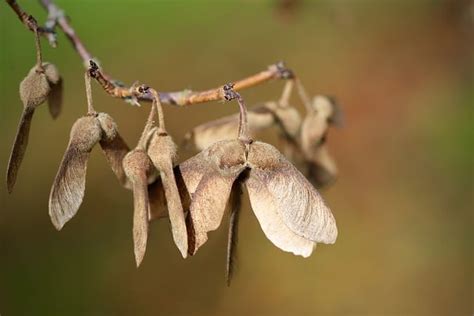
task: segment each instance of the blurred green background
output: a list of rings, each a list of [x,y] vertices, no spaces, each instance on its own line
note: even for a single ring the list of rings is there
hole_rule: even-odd
[[[1,316],[20,315],[471,315],[473,311],[473,136],[473,34],[474,4],[470,1],[441,0],[279,1],[56,1],[67,12],[78,35],[110,75],[129,84],[138,79],[162,91],[209,88],[252,74],[281,59],[297,73],[312,94],[334,94],[345,111],[345,128],[330,131],[329,144],[340,170],[340,180],[323,193],[337,220],[340,234],[335,246],[320,245],[309,260],[280,251],[266,239],[246,201],[241,220],[237,274],[230,289],[224,286],[226,224],[210,235],[210,240],[195,257],[183,260],[174,246],[167,221],[153,222],[146,258],[139,269],[135,268],[132,244],[132,194],[119,186],[99,149],[93,151],[89,164],[86,196],[78,215],[59,233],[50,222],[47,210],[49,191],[68,140],[70,125],[86,111],[82,63],[62,32],[59,36],[59,48],[53,49],[43,42],[45,60],[56,63],[65,79],[65,105],[58,121],[52,121],[45,105],[35,113],[29,146],[14,192],[9,196],[3,183],[0,187],[0,308]],[[0,167],[5,170],[21,109],[17,86],[34,62],[34,39],[4,2],[0,4]],[[136,143],[147,115],[147,105],[139,108],[111,98],[94,84],[94,99],[97,109],[112,114],[129,146]],[[165,107],[167,127],[178,143],[192,126],[236,111],[237,104],[216,102],[183,109]],[[277,81],[242,92],[248,104],[278,98],[283,84]],[[43,22],[47,16],[36,1],[19,1],[24,8]],[[275,132],[268,131],[262,139],[276,144]],[[193,153],[179,152],[183,160]]]

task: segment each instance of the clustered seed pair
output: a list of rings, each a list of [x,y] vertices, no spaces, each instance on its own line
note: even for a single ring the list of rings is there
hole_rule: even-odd
[[[331,182],[337,173],[334,162],[328,154],[325,142],[328,126],[339,121],[337,106],[326,97],[317,97],[311,102],[306,102],[307,114],[302,121],[297,110],[288,103],[295,80],[288,81],[281,99],[277,102],[269,102],[248,112],[242,98],[236,92],[239,114],[196,127],[186,139],[202,152],[178,165],[177,147],[165,127],[162,107],[157,91],[144,86],[133,87],[135,94],[147,93],[153,95],[153,102],[147,122],[136,147],[131,151],[120,135],[116,124],[109,114],[96,112],[92,104],[90,73],[86,72],[86,89],[89,113],[76,121],[72,127],[69,142],[51,190],[49,202],[49,214],[54,225],[59,231],[77,212],[84,198],[88,157],[94,146],[99,144],[121,185],[133,191],[134,208],[133,225],[134,252],[137,266],[142,262],[146,248],[150,220],[169,217],[174,241],[182,256],[194,255],[208,239],[208,233],[220,227],[226,209],[230,208],[230,218],[226,276],[229,283],[232,274],[242,190],[247,189],[251,206],[267,238],[282,250],[306,257],[310,255],[317,243],[333,244],[337,237],[337,227],[333,215],[316,189],[295,166],[273,146],[252,139],[256,132],[274,125],[278,126],[286,153],[317,186]],[[34,109],[48,99],[53,118],[59,113],[62,82],[56,68],[52,64],[39,62],[20,84],[20,94],[24,109],[10,159],[7,174],[7,185],[11,193],[26,148],[30,124]]]

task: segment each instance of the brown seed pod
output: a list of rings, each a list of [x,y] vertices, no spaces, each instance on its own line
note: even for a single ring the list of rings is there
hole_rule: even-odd
[[[49,202],[49,213],[54,226],[59,230],[76,214],[82,202],[84,196],[86,179],[87,163],[90,153],[95,144],[100,141],[102,134],[102,130],[96,117],[92,116],[86,116],[78,119],[74,124],[71,130],[69,143],[63,158],[51,190]]]
[[[26,150],[28,142],[31,123],[35,108],[45,101],[50,91],[50,87],[47,80],[45,73],[41,72],[35,65],[29,72],[20,84],[20,97],[23,103],[23,110],[18,127],[17,132],[10,156],[7,171],[7,189],[9,193],[11,193],[15,184],[18,172]]]
[[[283,155],[271,145],[259,142],[254,142],[248,145],[239,140],[218,142],[190,160],[199,160],[195,168],[188,161],[180,166],[184,181],[192,195],[190,214],[193,233],[190,239],[195,242],[190,247],[190,253],[194,254],[206,241],[208,232],[216,229],[220,224],[233,185],[245,169],[250,169],[248,178],[244,177],[238,181],[245,184],[249,193],[252,208],[258,219],[262,228],[266,235],[275,245],[283,250],[306,257],[311,254],[316,243],[334,243],[337,236],[337,229],[333,215],[319,194],[296,168],[289,163]]]
[[[30,70],[28,74],[23,80],[20,84],[20,97],[25,107],[36,107],[43,103],[46,99],[50,91],[50,86],[47,78],[45,73],[35,66]]]
[[[111,116],[105,113],[99,113],[97,117],[103,132],[100,142],[101,148],[107,159],[112,170],[123,187],[132,188],[125,174],[123,167],[123,160],[126,154],[130,151],[128,146],[118,132],[118,128],[115,122]]]
[[[172,232],[174,241],[182,255],[184,259],[187,257],[188,247],[188,239],[184,213],[178,188],[173,170],[174,163],[176,162],[176,146],[171,137],[166,133],[159,129],[154,132],[148,146],[148,154],[156,169],[160,172],[161,180],[165,195],[169,218],[171,223]]]
[[[10,156],[7,169],[7,189],[10,194],[13,190],[13,188],[16,181],[17,175],[25,153],[27,147],[31,122],[34,112],[34,107],[25,107],[22,113],[18,127],[15,139]]]
[[[148,235],[149,207],[149,203],[147,185],[148,180],[147,179],[149,172],[153,169],[153,165],[145,151],[142,149],[134,149],[125,156],[123,160],[123,168],[127,177],[131,183],[133,188],[134,204],[133,229],[134,251],[137,266],[140,265],[145,255]]]

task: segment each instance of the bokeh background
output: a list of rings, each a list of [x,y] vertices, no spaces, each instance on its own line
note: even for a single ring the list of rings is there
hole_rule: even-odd
[[[329,145],[341,171],[339,181],[323,193],[337,220],[340,234],[336,245],[321,245],[308,260],[280,251],[266,239],[246,201],[242,212],[237,274],[230,289],[224,284],[226,224],[210,235],[210,240],[195,257],[183,260],[174,246],[167,221],[153,222],[147,254],[141,267],[136,270],[132,246],[132,194],[119,186],[99,149],[94,150],[89,163],[86,196],[79,213],[61,232],[56,232],[49,219],[47,209],[49,191],[68,140],[70,125],[86,111],[82,63],[62,32],[59,36],[59,47],[53,50],[43,41],[45,59],[58,65],[65,81],[65,106],[59,120],[53,121],[44,105],[35,115],[29,145],[14,192],[9,196],[3,183],[0,187],[0,312],[2,316],[19,315],[471,315],[473,311],[473,125],[473,35],[474,3],[460,0],[225,1],[56,1],[69,15],[77,33],[110,75],[129,84],[138,79],[160,90],[205,89],[247,76],[281,59],[298,74],[311,94],[334,94],[345,111],[345,128],[330,130]],[[5,170],[21,107],[17,86],[34,62],[34,39],[4,2],[0,4],[0,167]],[[192,126],[236,111],[236,104],[214,102],[183,109],[165,107],[167,127],[178,143]],[[131,146],[136,143],[147,115],[147,104],[139,108],[111,98],[94,84],[94,98],[97,110],[108,112],[117,120],[122,134]],[[278,98],[284,83],[276,81],[242,92],[249,104]],[[36,1],[20,1],[24,8],[43,22],[46,14]],[[260,135],[265,141],[276,143],[274,130]],[[182,160],[193,152],[180,151]],[[295,96],[292,101],[303,109]]]

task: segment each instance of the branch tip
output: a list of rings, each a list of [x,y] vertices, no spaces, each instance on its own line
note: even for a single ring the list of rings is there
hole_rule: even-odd
[[[294,73],[291,69],[287,68],[284,62],[282,61],[280,61],[275,64],[270,66],[269,68],[271,69],[273,68],[276,70],[277,74],[276,73],[277,78],[282,79],[288,80],[289,79],[293,79],[295,78],[295,74]]]

